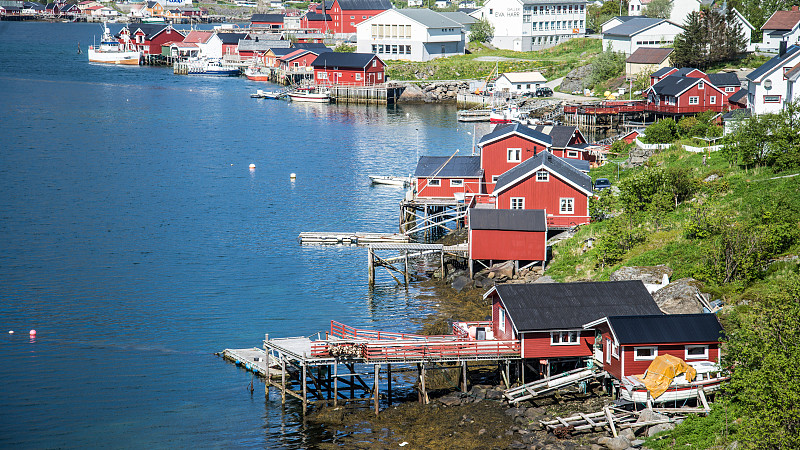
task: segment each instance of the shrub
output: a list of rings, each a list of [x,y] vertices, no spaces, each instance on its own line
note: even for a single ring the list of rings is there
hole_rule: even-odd
[[[672,143],[679,137],[677,124],[670,118],[663,119],[648,126],[645,131],[645,138],[647,142],[652,144],[661,143]]]

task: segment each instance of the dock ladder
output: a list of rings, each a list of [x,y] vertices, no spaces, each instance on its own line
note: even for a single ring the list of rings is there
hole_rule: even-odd
[[[579,368],[573,370],[539,380],[506,390],[503,395],[512,405],[559,389],[568,386],[576,384],[586,380],[601,376],[603,373],[592,368]]]

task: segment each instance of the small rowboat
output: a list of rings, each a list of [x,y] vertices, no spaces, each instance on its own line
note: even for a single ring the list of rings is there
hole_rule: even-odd
[[[372,182],[372,184],[385,185],[398,186],[403,187],[409,185],[411,182],[410,177],[389,176],[373,175],[368,175]]]

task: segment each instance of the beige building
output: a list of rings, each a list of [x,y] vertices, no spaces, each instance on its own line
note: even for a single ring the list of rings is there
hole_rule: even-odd
[[[662,68],[669,66],[669,57],[675,49],[671,48],[664,48],[640,47],[633,52],[626,60],[626,75],[628,79],[636,77],[639,73],[647,71],[654,72]]]

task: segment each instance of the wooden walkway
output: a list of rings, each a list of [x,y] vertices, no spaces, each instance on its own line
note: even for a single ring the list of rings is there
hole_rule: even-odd
[[[346,232],[300,232],[298,239],[301,245],[350,245],[367,246],[372,244],[385,243],[393,243],[397,244],[410,242],[408,236],[395,233]]]
[[[503,394],[510,404],[514,404],[569,386],[574,385],[587,380],[602,376],[604,372],[595,370],[591,368],[579,368],[539,380],[506,390]]]

